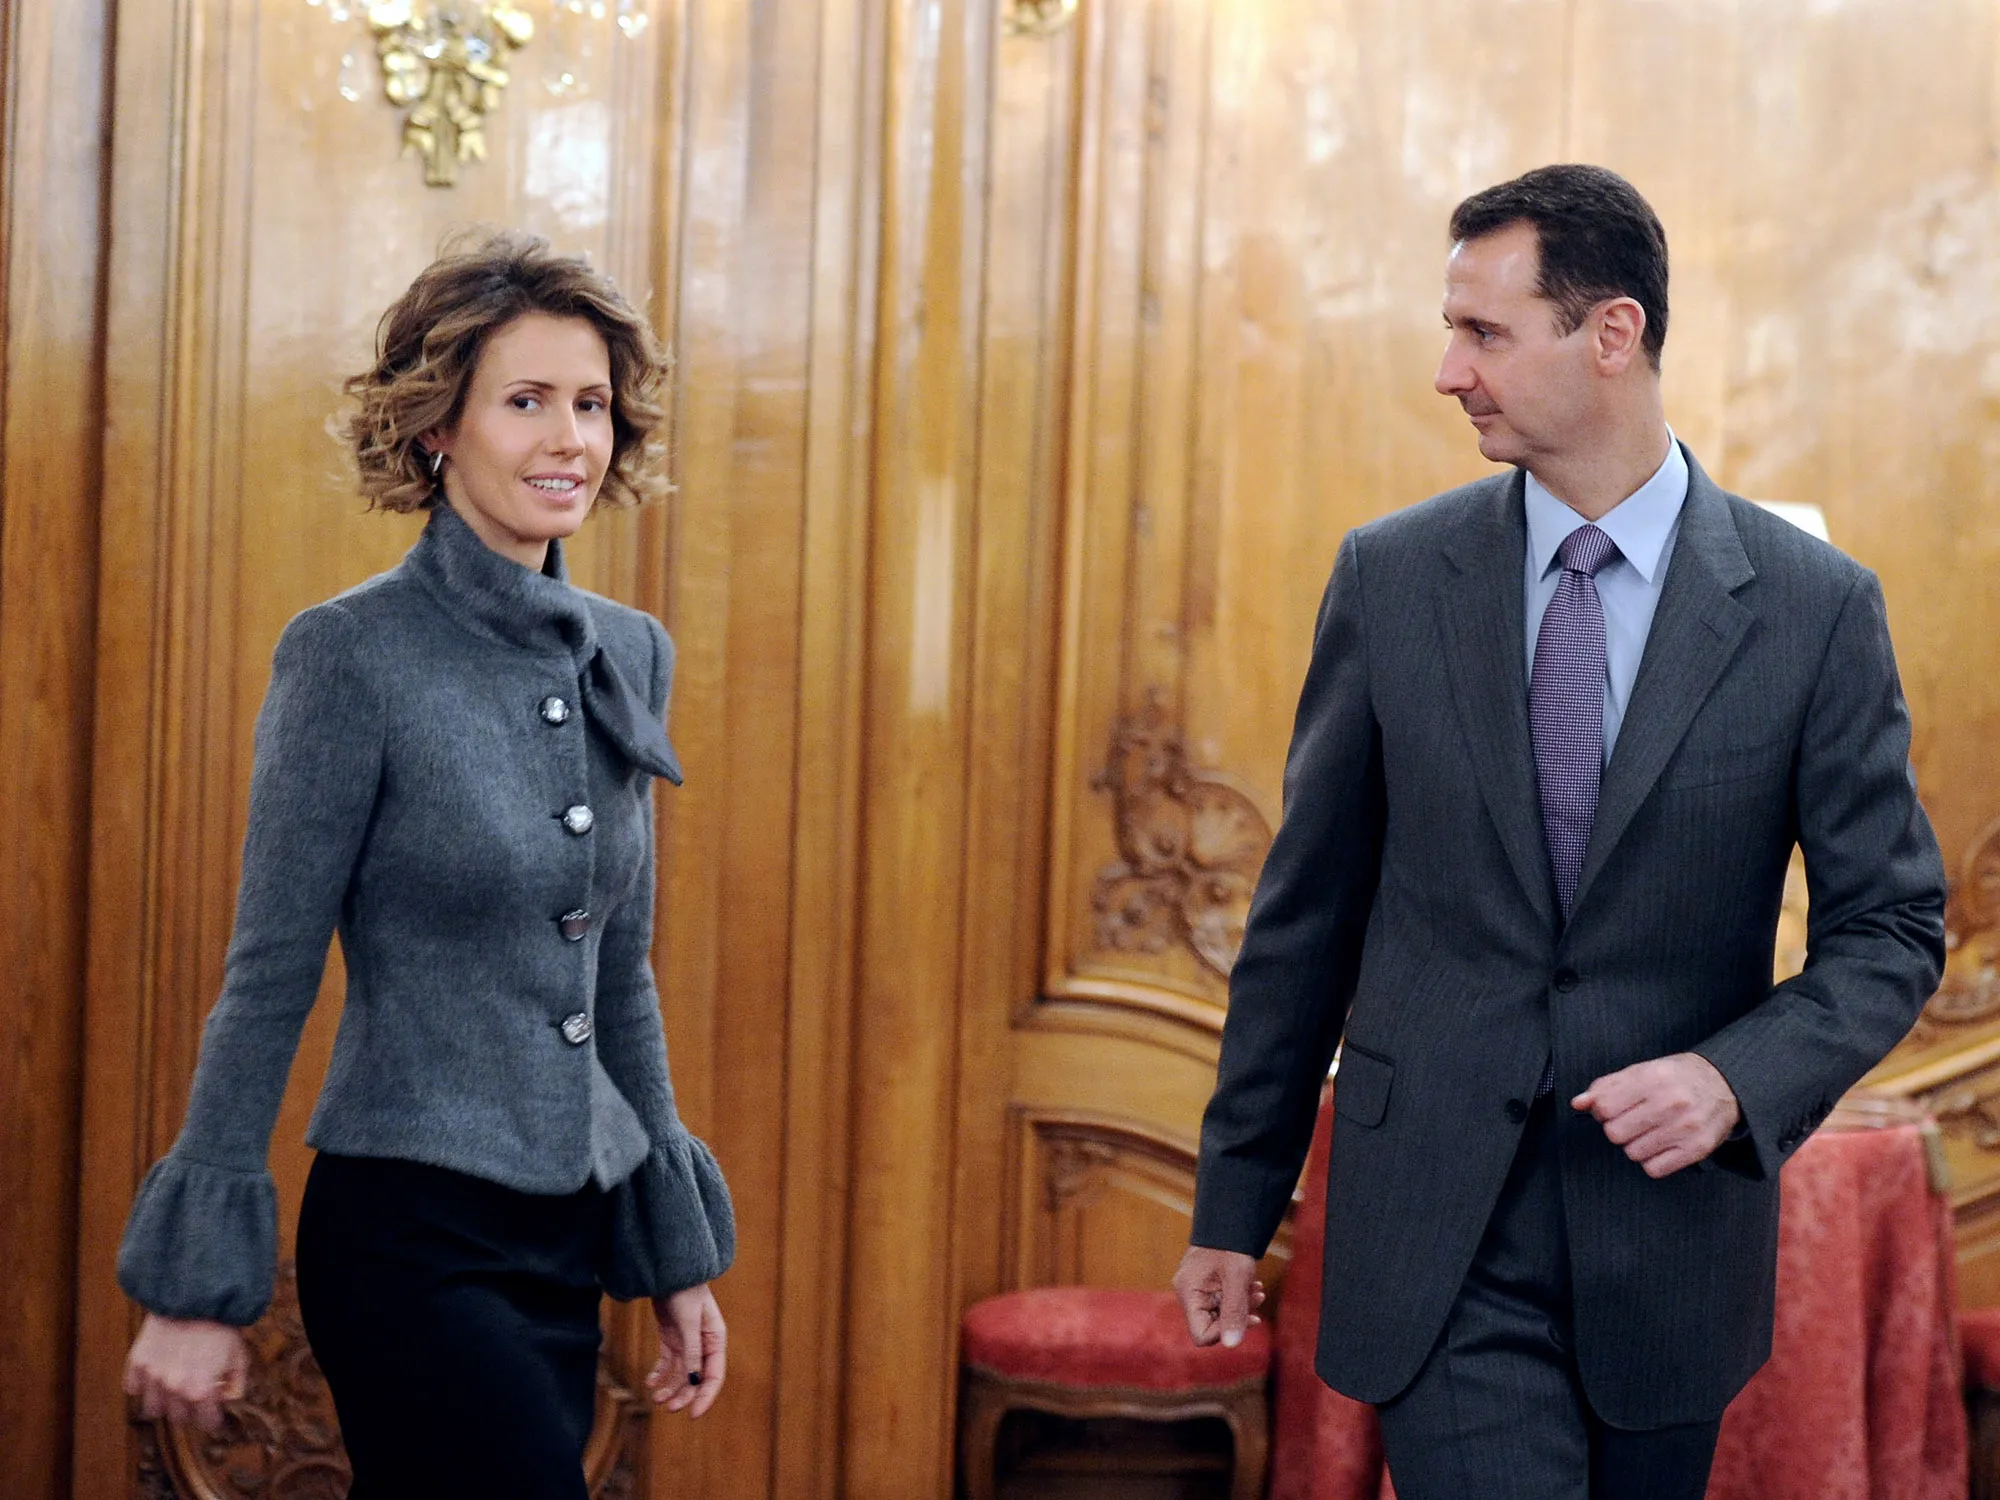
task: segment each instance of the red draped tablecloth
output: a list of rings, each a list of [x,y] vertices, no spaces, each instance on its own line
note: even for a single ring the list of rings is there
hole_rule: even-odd
[[[1962,1500],[1967,1486],[1966,1429],[1954,1322],[1954,1258],[1949,1208],[1930,1186],[1920,1132],[1912,1125],[1822,1130],[1805,1143],[1784,1170],[1773,1357],[1728,1409],[1718,1449],[1708,1500]],[[1323,1107],[1309,1163],[1293,1253],[1277,1316],[1270,1500],[1370,1500],[1391,1496],[1372,1409],[1328,1391],[1311,1370],[1320,1299],[1327,1142],[1331,1111]]]

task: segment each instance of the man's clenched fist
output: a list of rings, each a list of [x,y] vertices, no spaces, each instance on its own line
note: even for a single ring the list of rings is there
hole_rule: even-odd
[[[1606,1137],[1656,1180],[1706,1159],[1731,1133],[1741,1117],[1739,1104],[1727,1080],[1713,1064],[1696,1053],[1684,1053],[1637,1064],[1598,1078],[1571,1101],[1575,1111],[1592,1114],[1603,1126]]]

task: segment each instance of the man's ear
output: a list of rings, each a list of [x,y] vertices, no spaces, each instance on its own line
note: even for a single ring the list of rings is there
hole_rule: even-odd
[[[1619,297],[1608,300],[1592,311],[1596,360],[1601,374],[1612,376],[1621,375],[1634,360],[1642,357],[1642,345],[1646,322],[1645,311],[1636,300],[1628,297]]]

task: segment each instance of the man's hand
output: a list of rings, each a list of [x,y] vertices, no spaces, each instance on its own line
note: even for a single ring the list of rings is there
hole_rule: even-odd
[[[1630,1066],[1597,1079],[1571,1101],[1575,1111],[1589,1113],[1603,1125],[1606,1137],[1652,1177],[1659,1179],[1705,1159],[1728,1137],[1741,1117],[1739,1103],[1723,1075],[1706,1059],[1695,1053],[1683,1053]]]
[[[1219,1343],[1232,1348],[1240,1344],[1249,1325],[1262,1321],[1255,1313],[1265,1300],[1265,1288],[1255,1277],[1256,1259],[1246,1254],[1196,1246],[1189,1247],[1172,1282],[1181,1303],[1194,1344],[1205,1347]]]

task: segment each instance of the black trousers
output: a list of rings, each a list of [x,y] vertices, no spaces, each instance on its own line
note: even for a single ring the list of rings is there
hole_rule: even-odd
[[[459,1173],[400,1160],[353,1158],[321,1153],[310,1171],[297,1235],[299,1296],[307,1338],[332,1392],[355,1479],[349,1500],[437,1500],[460,1495],[495,1500],[587,1500],[581,1461],[592,1422],[600,1335],[598,1272],[610,1233],[609,1198],[594,1186],[568,1197],[525,1194]]]
[[[1437,1343],[1409,1388],[1379,1409],[1386,1458],[1401,1500],[1702,1500],[1720,1425],[1718,1421],[1644,1431],[1613,1429],[1593,1413],[1579,1381],[1573,1352],[1570,1277],[1557,1153],[1558,1099],[1536,1100],[1494,1214]]]

